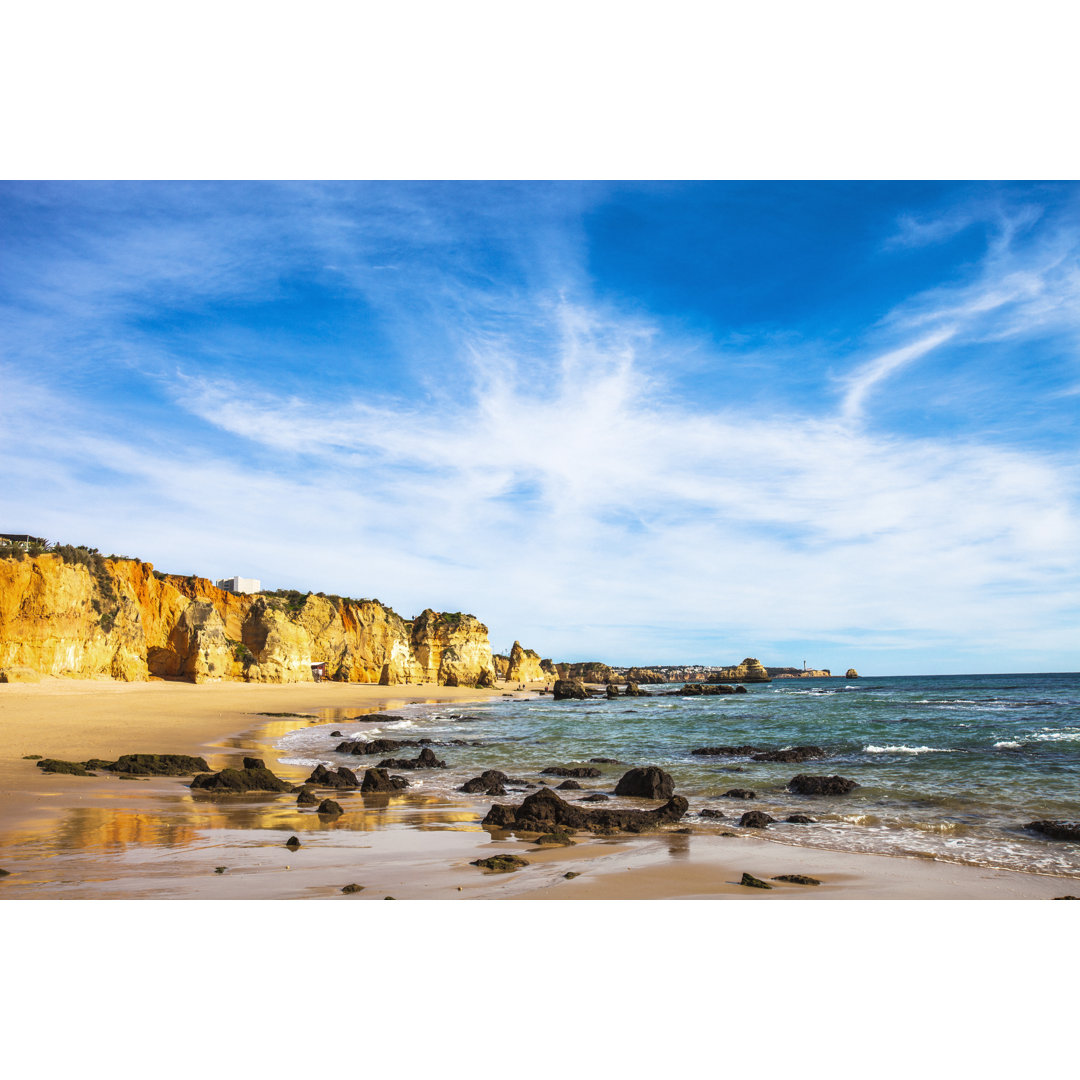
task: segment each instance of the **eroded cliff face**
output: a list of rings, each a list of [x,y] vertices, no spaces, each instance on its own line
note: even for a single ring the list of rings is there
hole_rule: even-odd
[[[495,686],[495,668],[486,626],[473,616],[456,613],[438,613],[427,608],[411,625],[412,654],[419,666],[422,681],[454,686]]]
[[[508,660],[507,671],[504,677],[508,682],[543,682],[549,677],[542,667],[540,656],[532,650],[523,649],[519,642],[515,640]]]
[[[291,603],[279,597],[231,594],[202,578],[155,574],[152,565],[135,560],[111,560],[87,553],[85,561],[72,562],[55,555],[0,560],[0,669],[23,669],[49,675],[102,676],[133,682],[154,676],[192,680],[235,679],[263,682],[312,681],[311,663],[325,662],[328,679],[388,684],[432,682],[449,685],[494,685],[494,670],[487,628],[472,615],[441,615],[429,609],[411,624],[378,602],[344,600],[311,594]]]

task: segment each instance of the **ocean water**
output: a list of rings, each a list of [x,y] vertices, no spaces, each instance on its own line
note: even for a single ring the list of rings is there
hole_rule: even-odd
[[[535,781],[545,766],[587,763],[591,757],[614,757],[626,765],[600,765],[601,778],[579,781],[585,791],[559,793],[573,802],[595,790],[610,793],[627,766],[658,765],[670,772],[692,809],[681,824],[705,832],[735,828],[743,811],[758,808],[778,818],[801,812],[816,819],[813,825],[774,824],[766,832],[770,838],[799,845],[930,858],[984,866],[1080,877],[1080,844],[1047,839],[1023,827],[1038,819],[1080,820],[1080,673],[778,680],[738,696],[694,697],[660,695],[674,686],[649,687],[650,697],[556,703],[549,697],[448,706],[416,705],[291,732],[278,741],[282,761],[299,765],[322,763],[362,770],[380,759],[334,753],[331,726],[350,737],[432,738],[449,769],[408,773],[411,794],[435,795],[460,805],[456,787],[488,767]],[[825,748],[829,757],[797,764],[755,762],[746,757],[704,757],[691,754],[697,747],[744,744],[776,749],[809,743]],[[788,793],[785,785],[796,773],[845,776],[861,785],[845,797],[803,797]],[[732,788],[752,789],[757,798],[745,801],[721,797]],[[698,817],[705,806],[725,812],[721,822]],[[612,800],[607,806],[649,806],[640,800]],[[520,792],[485,801],[520,802]],[[413,749],[392,756],[416,756]]]

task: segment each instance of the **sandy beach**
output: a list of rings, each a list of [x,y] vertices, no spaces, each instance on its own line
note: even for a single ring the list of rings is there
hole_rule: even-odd
[[[795,847],[751,834],[729,836],[678,831],[615,838],[578,834],[575,846],[547,848],[479,826],[488,803],[465,796],[449,799],[418,795],[339,796],[347,812],[335,822],[298,810],[292,797],[238,796],[216,799],[194,796],[182,777],[123,780],[103,772],[94,778],[44,774],[26,754],[78,760],[132,753],[200,754],[217,770],[245,753],[263,757],[275,773],[298,784],[307,770],[276,761],[272,741],[303,724],[324,724],[410,702],[467,701],[510,692],[439,687],[379,686],[335,683],[279,685],[148,683],[47,679],[38,684],[0,686],[0,867],[10,873],[0,880],[0,898],[385,899],[733,899],[770,901],[824,899],[1047,899],[1077,891],[1073,880],[924,860]],[[530,866],[513,873],[490,873],[469,864],[500,852],[520,855]],[[816,887],[775,881],[788,874],[806,874],[822,882]],[[739,885],[744,871],[771,883],[769,891]],[[302,841],[296,852],[284,847],[292,834]],[[363,886],[356,894],[341,894],[349,883]],[[266,713],[308,714],[277,718]]]

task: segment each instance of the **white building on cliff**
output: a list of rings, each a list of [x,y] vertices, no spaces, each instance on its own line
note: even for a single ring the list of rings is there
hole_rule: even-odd
[[[241,577],[234,577],[232,578],[219,580],[215,582],[216,587],[237,594],[251,594],[261,592],[261,582],[257,579],[252,579]]]

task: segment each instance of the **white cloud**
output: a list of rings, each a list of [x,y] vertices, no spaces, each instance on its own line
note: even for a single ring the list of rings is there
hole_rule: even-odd
[[[410,615],[426,605],[473,610],[491,624],[496,646],[513,637],[562,657],[598,653],[609,659],[680,659],[712,633],[720,657],[735,658],[763,643],[807,639],[850,641],[865,649],[915,640],[925,647],[1055,645],[1080,599],[1075,553],[1080,547],[1076,468],[1050,456],[966,443],[876,435],[847,424],[876,383],[935,346],[940,332],[855,371],[837,420],[705,410],[665,399],[651,351],[663,346],[645,329],[565,306],[559,373],[534,379],[532,361],[486,342],[475,351],[469,384],[434,402],[280,398],[233,382],[181,381],[183,407],[249,446],[225,456],[196,447],[153,447],[117,432],[105,437],[85,415],[61,433],[41,412],[56,413],[28,389],[4,450],[11,460],[50,460],[48,532],[77,540],[66,520],[119,539],[108,541],[182,572],[253,574],[275,584],[380,597]]]

